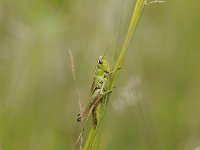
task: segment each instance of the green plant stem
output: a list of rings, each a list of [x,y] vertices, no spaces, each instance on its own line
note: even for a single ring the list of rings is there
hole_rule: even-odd
[[[92,126],[91,129],[85,144],[84,146],[84,150],[87,150],[92,140],[92,139],[94,132],[94,128]]]
[[[116,70],[113,74],[111,78],[110,87],[110,89],[113,89],[114,85],[118,75],[118,69],[116,68],[120,68],[123,61],[124,57],[129,45],[130,41],[132,38],[132,36],[136,28],[136,26],[138,22],[140,16],[143,8],[144,6],[145,0],[137,0],[134,11],[133,12],[133,13],[129,27],[128,31],[126,35],[126,37],[123,45],[119,56],[117,62],[115,66]]]
[[[117,60],[117,62],[115,66],[115,70],[111,77],[109,89],[112,90],[115,84],[116,80],[118,76],[118,71],[121,66],[122,63],[124,59],[125,54],[127,50],[131,39],[134,32],[143,8],[144,6],[145,0],[137,0],[130,23],[126,36],[125,40],[122,47],[120,54]],[[84,146],[84,150],[87,150],[95,147],[95,144],[97,144],[97,139],[98,141],[96,134],[97,134],[97,130],[99,130],[99,127],[102,128],[102,125],[107,106],[107,104],[110,98],[110,96],[109,94],[106,98],[105,105],[105,109],[104,109],[101,117],[101,121],[98,123],[98,127],[94,130],[94,129],[92,126],[91,129],[85,144]],[[101,133],[101,130],[100,131]],[[99,135],[99,132],[98,133]]]

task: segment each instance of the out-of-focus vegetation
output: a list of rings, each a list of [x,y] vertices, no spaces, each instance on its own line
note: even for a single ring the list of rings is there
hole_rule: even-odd
[[[107,57],[112,62],[114,43],[116,38],[117,26],[122,12],[122,18],[119,33],[118,47],[120,48],[127,29],[135,1],[113,0],[88,0],[84,1],[78,0],[34,0],[30,1],[0,0],[0,150],[61,150],[72,149],[80,130],[79,125],[76,121],[76,116],[79,110],[74,87],[74,83],[72,79],[68,49],[72,49],[74,56],[81,99],[84,103],[87,98],[92,80],[94,67],[96,59],[108,48]],[[133,39],[130,45],[117,83],[117,87],[113,92],[108,108],[102,134],[101,149],[109,149],[166,150],[196,150],[200,145],[200,91],[200,71],[199,67],[200,61],[200,45],[199,41],[200,29],[200,20],[199,1],[182,1],[167,1],[163,4],[156,4],[145,7]]]

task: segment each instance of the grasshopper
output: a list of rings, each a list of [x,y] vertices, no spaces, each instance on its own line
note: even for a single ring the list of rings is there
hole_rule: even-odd
[[[99,120],[98,114],[96,112],[100,109],[101,111],[103,104],[102,106],[105,96],[111,92],[111,90],[108,90],[109,82],[109,77],[112,73],[108,62],[105,57],[106,56],[100,56],[95,67],[93,82],[90,90],[89,101],[89,102],[86,106],[78,115],[77,121],[80,122],[84,120],[85,120],[84,126],[87,123],[88,119],[92,112],[93,126],[95,130]]]

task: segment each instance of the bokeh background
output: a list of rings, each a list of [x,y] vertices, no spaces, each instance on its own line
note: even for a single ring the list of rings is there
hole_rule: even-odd
[[[0,150],[65,150],[72,149],[80,132],[80,126],[76,121],[76,117],[79,110],[71,69],[71,64],[67,50],[71,49],[73,53],[79,91],[81,96],[81,101],[85,103],[89,93],[89,89],[92,82],[94,68],[97,58],[105,52],[108,59],[112,64],[114,50],[115,46],[118,53],[122,45],[127,29],[135,2],[134,0],[36,0],[0,0]],[[199,150],[200,142],[200,46],[200,1],[166,0],[166,3],[150,5],[145,7],[133,38],[131,42],[110,101],[104,124],[100,149],[115,150],[191,150]]]

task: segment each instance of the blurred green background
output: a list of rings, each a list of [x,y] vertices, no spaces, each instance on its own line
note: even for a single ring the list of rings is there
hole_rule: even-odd
[[[96,59],[108,49],[106,55],[110,62],[112,61],[117,31],[119,31],[119,39],[117,43],[117,50],[120,50],[129,23],[135,0],[26,0],[0,0],[0,150],[61,150],[72,149],[80,131],[80,127],[76,120],[76,116],[79,111],[71,69],[71,63],[69,58],[68,49],[72,50],[74,56],[77,78],[82,102],[86,102],[93,76]],[[197,150],[200,145],[200,56],[200,11],[199,7],[200,1],[170,0],[163,4],[156,4],[145,7],[130,45],[117,81],[116,88],[112,94],[104,124],[100,149],[115,150],[188,150]],[[121,27],[117,27],[121,16]]]

